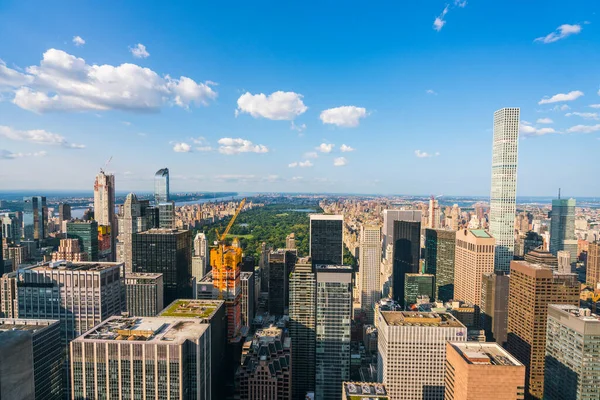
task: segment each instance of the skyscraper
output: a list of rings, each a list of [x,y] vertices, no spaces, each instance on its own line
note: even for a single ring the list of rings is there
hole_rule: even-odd
[[[63,221],[69,221],[71,218],[71,206],[67,203],[62,203],[58,205],[59,217],[59,224],[62,230],[62,225]]]
[[[425,229],[425,272],[431,274],[435,275],[436,293],[436,299],[444,301],[448,301],[454,298],[455,249],[456,245],[456,232],[448,230],[432,229]]]
[[[163,274],[164,284],[164,304],[169,304],[176,299],[181,298],[192,299],[191,270],[191,232],[186,230],[151,229],[133,235],[132,250],[132,272],[157,273]]]
[[[18,318],[17,281],[17,276],[16,272],[10,272],[0,276],[0,318]]]
[[[95,220],[89,221],[82,221],[78,220],[76,221],[67,222],[67,238],[79,239],[80,251],[87,253],[87,261],[98,261],[98,224]]]
[[[168,229],[175,229],[175,205],[174,201],[167,201],[169,202],[164,202],[158,205],[159,219],[159,228]]]
[[[550,251],[553,255],[557,256],[558,251],[564,250],[569,251],[572,263],[576,261],[578,255],[577,248],[577,238],[575,234],[575,213],[576,199],[559,199],[552,200],[552,209],[550,213],[551,224],[550,229]]]
[[[162,168],[157,171],[154,178],[154,197],[156,205],[170,201],[169,182],[169,172],[168,168]]]
[[[98,224],[98,229],[110,235],[107,239],[107,243],[103,247],[104,254],[106,254],[109,261],[116,260],[116,238],[118,234],[117,222],[115,212],[115,178],[113,174],[106,174],[102,168],[96,177],[94,185],[94,218]],[[109,243],[111,249],[105,249]],[[108,228],[100,228],[103,226]]]
[[[404,298],[404,304],[407,306],[415,304],[419,296],[427,296],[432,302],[435,297],[435,283],[434,285],[435,277],[430,274],[414,274],[410,273],[405,275]]]
[[[310,244],[309,253],[312,259],[313,265],[322,264],[341,265],[343,262],[343,215],[310,214]]]
[[[600,281],[600,242],[595,241],[597,242],[589,243],[588,250],[587,260],[586,277],[586,283],[594,288],[597,288]]]
[[[566,399],[581,400],[598,398],[600,385],[600,322],[600,317],[587,309],[581,309],[577,306],[550,304],[548,308],[548,317],[545,362],[544,399],[553,400],[562,400]]]
[[[159,273],[125,273],[124,281],[126,296],[126,310],[130,316],[145,317],[150,317],[155,316],[164,309],[164,297],[163,293],[164,289],[163,275]]]
[[[507,340],[506,349],[527,367],[526,384],[530,397],[536,399],[542,399],[544,387],[544,373],[546,342],[547,314],[548,304],[562,304],[578,306],[579,302],[579,285],[576,274],[561,274],[543,265],[533,264],[523,261],[511,261],[509,294]]]
[[[141,207],[137,197],[134,193],[127,194],[127,196],[123,205],[120,209],[120,213],[118,217],[118,223],[119,227],[118,232],[117,255],[117,261],[125,263],[125,272],[131,272],[132,264],[132,247],[133,235],[146,229],[142,216]]]
[[[43,240],[48,236],[46,231],[48,220],[48,212],[46,204],[46,197],[42,196],[23,197],[24,206],[23,213],[23,238],[28,241],[36,241]]]
[[[81,252],[79,240],[74,238],[69,239],[61,239],[60,244],[57,251],[52,253],[52,261],[58,261],[63,260],[73,262],[88,261],[88,254],[82,251]]]
[[[495,268],[500,271],[508,272],[514,252],[514,226],[516,210],[516,197],[519,129],[520,113],[520,108],[502,108],[494,113],[493,142],[492,171],[490,207],[490,233],[496,239]]]
[[[434,400],[444,400],[444,383],[446,352],[446,341],[467,341],[467,328],[449,313],[436,313],[393,311],[382,311],[378,309],[376,314],[378,333],[377,381],[385,384],[390,399],[417,400],[425,399]]]
[[[494,341],[503,346],[505,345],[507,338],[508,308],[509,284],[510,277],[502,272],[496,271],[492,273],[482,275],[481,308],[481,327],[485,330],[488,341]]]
[[[456,234],[455,265],[455,276],[454,299],[461,300],[476,305],[481,305],[482,275],[490,273],[494,271],[494,262],[495,240],[489,233],[483,230],[464,230]]]
[[[393,267],[392,284],[393,298],[402,305],[404,301],[404,292],[405,274],[410,273],[419,273],[420,247],[420,239],[421,223],[419,217],[419,221],[404,221],[402,220],[394,221],[393,242]]]
[[[269,272],[268,308],[270,315],[284,315],[284,310],[288,307],[289,299],[289,280],[290,272],[294,267],[296,260],[296,252],[285,249],[280,249],[270,252],[268,256]]]
[[[374,306],[381,297],[380,268],[381,262],[381,227],[373,225],[363,225],[361,228],[359,260],[361,299],[361,307],[366,316],[367,323],[373,323],[374,317]]]
[[[393,245],[394,221],[402,220],[407,221],[420,222],[422,218],[422,212],[415,210],[383,210],[383,226],[382,228],[383,244],[382,248],[384,253],[388,245]]]
[[[255,314],[255,287],[254,272],[245,272],[240,272],[241,292],[241,299],[240,303],[241,313],[241,322],[243,326],[250,328],[252,324]]]
[[[290,303],[289,307],[290,325],[290,335],[294,352],[292,361],[293,381],[293,399],[303,398],[307,392],[315,392],[315,356],[316,334],[316,278],[310,258],[300,258],[297,262],[290,276]]]
[[[428,228],[432,229],[436,229],[440,227],[440,209],[438,200],[432,195],[429,201],[429,207]]]
[[[341,393],[340,388],[343,382],[350,380],[350,336],[352,313],[352,267],[337,265],[315,265],[316,279],[316,346],[315,369],[315,393],[316,399],[341,399]]]

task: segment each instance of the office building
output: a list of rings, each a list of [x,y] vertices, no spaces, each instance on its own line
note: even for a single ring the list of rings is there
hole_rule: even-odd
[[[445,400],[521,400],[525,398],[525,373],[526,367],[514,357],[496,343],[460,342],[448,342],[446,346]]]
[[[440,208],[438,200],[432,196],[429,201],[429,207],[428,228],[432,229],[436,229],[440,227]]]
[[[575,234],[575,215],[576,199],[561,199],[559,194],[559,198],[552,200],[552,208],[550,214],[551,223],[550,226],[550,252],[556,256],[559,251],[564,250],[569,251],[572,263],[576,261],[578,256],[577,247],[577,238]]]
[[[597,242],[589,243],[588,250],[587,258],[586,279],[587,284],[594,288],[598,288],[600,281],[600,242],[596,241]]]
[[[383,245],[383,251],[385,252],[388,245],[393,245],[394,222],[399,220],[417,222],[421,222],[422,216],[421,211],[415,210],[383,210],[383,225],[382,229]]]
[[[429,300],[433,301],[435,298],[435,279],[434,275],[428,274],[405,274],[404,303],[407,307],[417,302],[417,298],[423,296],[427,296]]]
[[[134,193],[129,193],[127,196],[118,216],[118,227],[117,260],[124,263],[126,272],[132,272],[132,249],[133,235],[139,232],[145,231],[148,227],[144,217],[142,217],[142,209],[137,197]]]
[[[392,286],[393,298],[403,305],[404,299],[404,292],[405,274],[410,273],[418,273],[420,265],[420,241],[421,221],[407,221],[399,220],[394,222],[393,241],[393,263]]]
[[[52,253],[52,261],[58,261],[62,260],[72,262],[88,261],[87,253],[83,252],[80,247],[79,239],[71,238],[73,239],[61,239],[59,246],[57,251]]]
[[[18,286],[18,318],[39,319],[55,319],[60,320],[61,328],[61,339],[64,345],[109,317],[120,314],[125,307],[122,296],[123,292],[123,284],[121,274],[122,264],[117,263],[75,262],[52,262],[20,269],[17,274]]]
[[[600,317],[587,309],[581,309],[576,306],[549,304],[548,309],[548,317],[545,360],[544,400],[559,400],[570,399],[579,400],[600,398]]]
[[[18,293],[17,288],[17,276],[16,272],[11,272],[0,276],[0,318],[18,318],[18,302],[17,297]]]
[[[360,301],[362,310],[365,315],[367,323],[373,323],[374,317],[374,306],[379,300],[381,296],[380,267],[382,258],[381,247],[381,227],[373,225],[363,225],[361,229],[359,259],[360,283],[361,296]]]
[[[524,260],[530,263],[537,264],[543,264],[548,266],[556,270],[558,269],[558,261],[557,257],[550,252],[544,250],[541,247],[536,249],[532,250],[524,255]]]
[[[7,213],[2,215],[0,219],[1,227],[1,237],[5,239],[9,242],[15,243],[19,243],[22,233],[22,224],[20,219],[17,213]]]
[[[487,341],[493,341],[503,346],[505,345],[507,338],[508,308],[509,287],[510,277],[502,272],[497,271],[482,276],[481,309],[481,328],[485,330]]]
[[[257,399],[269,400],[292,399],[292,374],[291,369],[292,355],[291,340],[284,330],[276,327],[271,327],[258,330],[254,335],[247,353],[242,355],[242,364],[240,370],[240,399]]]
[[[291,250],[296,249],[296,245],[295,232],[294,234],[293,232],[286,236],[286,249],[290,249]]]
[[[63,392],[62,367],[64,354],[60,339],[60,325],[58,320],[30,319],[0,319],[0,398],[14,400],[27,400],[31,399],[46,400],[60,400],[64,398]]]
[[[343,262],[343,215],[310,214],[310,244],[309,251],[313,264],[322,264],[341,265]]]
[[[113,174],[108,174],[101,170],[96,176],[94,186],[94,218],[97,222],[99,226],[109,226],[114,227],[116,222],[115,215],[115,178]]]
[[[164,289],[163,275],[159,273],[125,273],[124,281],[126,294],[126,310],[130,316],[143,317],[150,317],[155,316],[164,309],[164,297],[163,293]]]
[[[571,260],[570,252],[565,250],[562,250],[557,252],[557,264],[558,272],[563,273],[571,273],[572,271]],[[589,245],[588,247],[588,253],[589,255]],[[588,255],[588,260],[589,260],[589,256]]]
[[[88,261],[98,261],[98,224],[95,220],[87,221],[76,220],[78,221],[72,221],[67,223],[67,238],[78,239],[80,251],[86,253]]]
[[[192,256],[191,263],[192,263],[191,268],[191,276],[198,282],[205,276],[207,272],[205,268],[205,258],[201,256]]]
[[[11,271],[14,271],[18,269],[20,265],[30,258],[30,254],[27,247],[23,244],[10,244],[2,249],[4,262],[6,263],[10,263]],[[6,270],[6,265],[5,267],[5,272],[11,272]]]
[[[186,230],[156,229],[152,229],[133,234],[132,249],[132,272],[159,273],[163,274],[164,288],[164,304],[169,304],[177,298],[185,298],[189,299],[193,297],[191,281],[191,232]]]
[[[495,240],[489,233],[483,230],[464,230],[456,234],[455,265],[455,275],[454,298],[460,300],[480,306],[481,304],[482,275],[494,272],[494,253],[497,248]]]
[[[158,205],[159,221],[159,228],[166,229],[175,229],[175,203],[172,201],[168,202],[162,203]]]
[[[390,400],[390,398],[387,394],[387,391],[384,384],[371,382],[344,382],[342,388],[342,400],[359,400],[363,399],[368,400]]]
[[[243,272],[254,272],[255,270],[255,257],[252,255],[244,255],[242,259],[242,263],[241,270]],[[290,250],[294,250],[296,249],[292,249]]]
[[[455,251],[456,243],[456,231],[436,229],[425,229],[425,272],[435,276],[435,283],[436,289],[435,294],[435,298],[445,302],[454,298]]]
[[[446,341],[453,341],[461,342],[467,340],[467,328],[449,313],[390,311],[377,310],[378,343],[377,380],[386,386],[388,395],[393,399],[414,400],[428,399],[433,400],[444,400],[444,384],[446,353]]]
[[[157,171],[154,178],[154,196],[155,204],[159,205],[170,201],[169,184],[169,172],[168,168],[162,168]]]
[[[270,314],[278,316],[283,315],[285,310],[288,306],[289,302],[289,275],[295,264],[296,260],[296,252],[284,249],[279,249],[270,252],[268,256],[269,271],[268,310]]]
[[[202,278],[208,271],[209,262],[208,261],[209,255],[208,242],[205,234],[201,232],[196,235],[194,239],[194,256],[196,260],[196,273],[191,273],[198,280]],[[199,276],[197,274],[203,274]]]
[[[204,275],[199,281],[196,281],[195,299],[205,299],[203,300],[218,299],[218,290],[214,287],[213,276],[213,271],[210,271]]]
[[[293,399],[301,398],[308,392],[315,392],[315,356],[316,334],[316,278],[310,258],[299,258],[290,276],[289,330],[294,352],[292,361],[293,393]]]
[[[316,346],[315,369],[315,394],[317,399],[341,399],[340,387],[344,381],[348,381],[350,377],[350,334],[352,315],[352,267],[337,265],[315,265],[316,279]]]
[[[494,113],[493,140],[492,171],[489,223],[491,236],[495,237],[495,269],[501,271],[508,272],[514,252],[514,224],[516,212],[516,197],[520,108],[502,108]]]
[[[460,219],[461,221],[460,209],[457,204],[454,204],[451,210],[448,228],[452,229],[451,230],[455,231],[459,230],[461,223]]]
[[[255,291],[254,272],[243,272],[243,270],[240,274],[241,290],[241,300],[240,304],[241,312],[241,322],[243,326],[250,327],[254,318],[255,310],[254,303],[255,305]]]
[[[546,266],[520,261],[512,261],[510,275],[507,340],[506,349],[527,367],[526,384],[530,398],[543,399],[547,314],[548,304],[562,304],[578,306],[579,302],[579,285],[576,274],[560,274]]]
[[[24,206],[23,204],[23,215],[22,219],[23,223],[23,232],[22,236],[24,240],[35,241],[45,240],[47,236],[48,212],[46,202],[46,197],[42,196],[23,197]]]
[[[133,318],[113,317],[103,322],[70,343],[71,382],[73,399],[94,398],[98,399],[143,398],[170,399],[213,399],[213,392],[211,370],[211,359],[213,355],[211,350],[212,338],[210,324],[191,318],[152,317]]]

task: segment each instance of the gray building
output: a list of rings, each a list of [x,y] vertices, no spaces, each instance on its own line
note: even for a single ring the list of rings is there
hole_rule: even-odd
[[[383,253],[388,245],[393,245],[394,221],[400,221],[398,220],[417,222],[421,222],[422,212],[418,210],[383,210],[383,226],[382,230],[383,246]]]
[[[600,316],[591,313],[589,309],[581,309],[575,306],[550,304],[548,308],[545,361],[544,399],[553,400],[571,399],[575,400],[594,399],[599,399],[600,377]]]
[[[241,292],[241,317],[242,325],[247,327],[251,327],[252,322],[254,318],[255,310],[254,306],[255,302],[255,291],[254,272],[240,272]]]
[[[352,278],[353,272],[351,266],[333,265],[315,265],[316,279],[316,336],[315,377],[315,393],[316,399],[326,399],[330,400],[341,399],[340,388],[343,382],[350,380],[350,351],[352,308]]]
[[[578,245],[577,238],[575,234],[575,215],[576,199],[559,199],[552,200],[552,208],[550,214],[551,223],[550,228],[550,252],[556,257],[559,251],[569,251],[572,264],[576,261],[578,255],[577,251]]]
[[[159,273],[126,273],[124,279],[126,295],[126,309],[130,316],[145,317],[155,316],[164,309],[163,289],[164,285],[163,280],[163,275]]]
[[[343,215],[310,214],[310,241],[309,254],[314,265],[319,264],[342,265],[343,261]]]
[[[481,327],[485,330],[487,341],[495,341],[503,347],[507,340],[508,308],[508,303],[510,276],[498,271],[482,275],[481,306],[480,310],[481,320]]]
[[[154,181],[154,194],[155,204],[158,205],[170,201],[169,184],[169,172],[168,168],[163,168],[158,170],[155,174]]]
[[[445,302],[454,298],[454,275],[455,259],[456,237],[456,232],[451,230],[431,229],[425,229],[425,272],[435,276],[436,298]]]
[[[160,317],[130,318],[112,317],[71,342],[70,349],[72,399],[118,399],[122,398],[137,399],[149,398],[164,399],[190,399],[207,400],[212,398],[211,360],[212,356],[210,324],[192,318]]]
[[[0,319],[0,398],[14,400],[24,399],[48,400],[63,399],[62,367],[64,359],[64,348],[61,344],[60,337],[60,324],[58,320],[6,319]]]

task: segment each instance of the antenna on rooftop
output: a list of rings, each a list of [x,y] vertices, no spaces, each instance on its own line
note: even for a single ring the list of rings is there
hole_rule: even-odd
[[[559,188],[558,191],[558,199],[562,198],[561,197],[561,188]]]

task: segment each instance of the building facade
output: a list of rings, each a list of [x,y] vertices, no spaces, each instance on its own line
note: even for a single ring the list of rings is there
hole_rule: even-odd
[[[510,264],[514,254],[514,224],[516,212],[516,198],[520,109],[516,108],[502,108],[494,113],[493,140],[492,171],[489,221],[490,233],[496,239],[495,262],[495,269],[506,272],[510,270]]]
[[[33,241],[37,241],[44,240],[47,236],[48,212],[46,201],[46,197],[42,196],[23,197],[23,215],[22,219],[23,223],[23,232],[22,236],[24,240]]]
[[[494,255],[497,248],[495,239],[487,232],[483,230],[464,230],[456,234],[455,265],[455,277],[454,298],[460,300],[480,306],[481,304],[482,275],[494,272]]]
[[[155,204],[158,205],[170,201],[169,184],[169,172],[168,168],[162,168],[157,171],[154,178],[154,194]]]
[[[255,306],[254,308],[255,300],[255,289],[254,272],[240,272],[241,292],[241,322],[243,326],[250,327],[254,318],[255,312]]]
[[[132,249],[133,235],[147,229],[147,225],[142,217],[142,209],[137,197],[134,193],[127,194],[127,196],[118,216],[118,228],[117,261],[125,263],[125,272],[132,272]]]
[[[487,341],[493,341],[504,347],[507,339],[508,305],[510,276],[501,272],[497,271],[492,273],[482,275],[481,308],[481,328],[485,330]]]
[[[384,253],[388,245],[393,245],[394,226],[394,222],[399,220],[416,222],[420,222],[422,218],[422,212],[415,210],[397,210],[394,209],[390,210],[383,210],[383,221],[382,234],[383,244],[382,249]]]
[[[18,318],[18,303],[17,276],[16,272],[11,272],[0,276],[0,318]]]
[[[381,230],[380,226],[369,225],[361,227],[359,259],[361,301],[361,307],[366,317],[367,323],[373,323],[374,317],[374,306],[379,300],[381,296],[380,267],[382,258],[381,245]]]
[[[163,275],[159,273],[125,273],[124,281],[126,294],[126,309],[130,316],[143,317],[152,317],[157,315],[164,309],[164,297],[163,293],[164,289]]]
[[[72,239],[61,239],[59,246],[57,251],[52,253],[52,261],[56,261],[63,260],[73,262],[87,261],[87,253],[81,251],[79,240],[74,238]]]
[[[552,200],[552,208],[550,214],[551,223],[550,228],[550,251],[555,257],[559,251],[564,250],[569,251],[572,263],[576,261],[578,256],[577,247],[577,238],[575,234],[575,215],[576,199],[559,199]]]
[[[268,256],[269,280],[268,289],[268,310],[271,315],[284,315],[284,311],[288,307],[289,301],[289,275],[295,264],[296,260],[296,250],[279,249],[270,252]]]
[[[420,265],[420,239],[421,223],[419,217],[419,221],[408,221],[400,220],[394,221],[393,242],[393,259],[392,288],[393,298],[402,305],[404,301],[404,293],[405,275],[408,273],[418,273]]]
[[[408,306],[417,302],[417,298],[421,296],[427,296],[432,302],[435,298],[435,279],[434,275],[428,274],[405,274],[404,300],[404,304]]]
[[[440,227],[440,208],[438,200],[433,197],[429,201],[429,206],[428,213],[429,211],[428,222],[428,228],[432,229],[436,229]]]
[[[343,261],[343,215],[310,214],[310,241],[309,254],[314,265],[319,264],[342,265]]]
[[[588,250],[587,258],[586,277],[586,283],[594,288],[597,288],[600,282],[600,242],[596,241],[597,242],[589,243]]]
[[[81,251],[87,254],[87,261],[98,261],[98,222],[91,220],[93,221],[72,221],[67,223],[67,238],[78,239]]]
[[[425,229],[425,272],[435,276],[436,295],[435,298],[444,301],[448,301],[454,298],[454,280],[455,260],[456,232],[448,230],[434,229]]]

